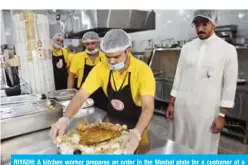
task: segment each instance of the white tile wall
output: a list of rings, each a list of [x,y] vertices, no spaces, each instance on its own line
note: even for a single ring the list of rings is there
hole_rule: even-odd
[[[0,18],[1,22],[1,36],[0,34],[1,38],[1,46],[3,44],[7,44],[7,41],[5,33],[5,28],[3,18],[3,14],[1,9],[0,12],[0,16],[1,20]]]
[[[195,37],[195,33],[194,29],[191,24],[192,18],[193,10],[155,10],[156,14],[156,30],[142,32],[138,32],[130,34],[131,37],[134,42],[133,51],[140,51],[144,50],[147,45],[147,41],[142,43],[143,40],[153,39],[155,44],[159,44],[161,40],[168,38],[174,38],[177,40],[187,40],[190,38]],[[248,38],[248,10],[218,10],[219,21],[217,25],[237,24],[239,28],[239,35]]]

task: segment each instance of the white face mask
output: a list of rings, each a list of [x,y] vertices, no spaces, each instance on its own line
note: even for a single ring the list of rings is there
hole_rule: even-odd
[[[118,70],[116,71],[123,69],[125,67],[125,63],[127,59],[128,61],[128,56],[127,56],[125,61],[115,64],[109,64],[113,70]]]
[[[92,55],[94,55],[100,50],[96,48],[94,50],[90,51],[87,49],[86,50],[87,54]]]
[[[121,62],[119,63],[111,65],[113,64],[109,64],[113,70],[120,70],[124,68],[125,67],[125,63],[123,62]]]

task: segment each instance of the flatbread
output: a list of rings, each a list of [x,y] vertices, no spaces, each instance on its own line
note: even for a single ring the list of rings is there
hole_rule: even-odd
[[[111,154],[120,153],[125,141],[125,135],[127,135],[128,131],[127,126],[120,126],[119,124],[105,123],[101,123],[99,124],[79,124],[76,130],[72,130],[66,134],[62,136],[57,138],[57,144],[59,148],[61,154],[72,154],[76,151],[74,150],[79,150],[83,154],[96,154],[107,153]]]

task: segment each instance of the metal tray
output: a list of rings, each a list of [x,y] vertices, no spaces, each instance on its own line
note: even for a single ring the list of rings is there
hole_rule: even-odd
[[[53,99],[55,99],[59,101],[69,100],[73,98],[74,96],[78,91],[75,89],[65,89],[63,90],[59,90],[53,91],[48,93],[48,98]]]
[[[25,134],[36,131],[41,130],[48,128],[60,118],[63,116],[62,107],[63,106],[53,100],[43,100],[33,103],[28,103],[14,104],[6,106],[2,109],[0,110],[4,112],[5,113],[1,113],[1,118],[0,122],[1,128],[1,140]],[[51,109],[47,108],[51,105],[55,107]]]
[[[54,100],[49,100],[48,99],[44,100],[35,102],[22,103],[14,104],[10,104],[2,106],[0,110],[1,114],[1,120],[11,118],[27,115],[44,111],[53,110],[62,110],[63,108],[63,106]]]
[[[17,117],[39,112],[43,111],[45,109],[42,106],[37,103],[21,103],[17,104],[11,104],[4,106],[2,106],[0,110],[1,112],[1,120],[9,118]]]
[[[15,96],[5,97],[1,98],[1,105],[14,104],[20,103],[33,102],[37,101],[42,100],[42,95],[18,95],[20,96]]]
[[[80,109],[84,109],[94,106],[94,100],[92,98],[88,98],[83,104]],[[61,101],[59,102],[62,106],[63,104],[64,110],[63,110],[65,113],[66,109],[71,101],[72,100],[68,100],[64,101]]]
[[[52,99],[45,99],[47,100],[38,101],[37,103],[44,108],[43,109],[43,110],[48,111],[53,110],[57,110],[61,111],[63,110],[63,106],[58,102]]]

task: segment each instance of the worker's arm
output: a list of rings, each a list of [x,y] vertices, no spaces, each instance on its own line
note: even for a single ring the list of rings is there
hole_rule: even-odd
[[[136,125],[136,129],[138,129],[141,135],[143,132],[148,126],[152,118],[154,111],[154,104],[155,86],[155,79],[152,72],[150,68],[148,68],[141,73],[143,74],[139,76],[140,88],[141,101],[142,109],[141,115]]]
[[[77,113],[81,106],[94,91],[100,87],[102,83],[101,78],[103,77],[99,76],[102,74],[100,73],[99,75],[99,70],[101,70],[102,69],[96,66],[95,66],[89,74],[86,79],[84,83],[79,91],[74,97],[70,103],[66,111],[66,112],[65,116],[69,118],[70,119]]]
[[[141,135],[146,128],[147,128],[152,118],[154,111],[154,96],[141,96],[142,108],[141,116],[140,117],[136,126],[136,127],[139,131]]]
[[[71,72],[69,72],[67,84],[67,88],[70,89],[71,89],[75,86],[74,85],[75,74]]]
[[[173,86],[171,92],[171,97],[169,102],[169,106],[173,106],[176,98],[177,93],[180,83],[182,73],[183,69],[182,70],[183,64],[183,53],[184,49],[182,47],[180,54],[178,62],[176,71],[174,79]]]
[[[223,85],[222,96],[220,104],[220,111],[225,114],[227,114],[228,110],[228,108],[233,108],[236,91],[236,87],[238,75],[238,65],[237,52],[235,48],[233,46],[233,50],[232,48],[227,55],[227,56],[224,67],[223,80]]]

